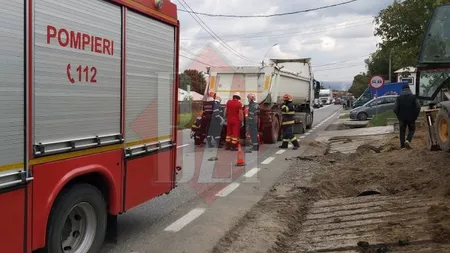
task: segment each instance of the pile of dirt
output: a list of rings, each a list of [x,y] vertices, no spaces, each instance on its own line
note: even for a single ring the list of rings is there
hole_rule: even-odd
[[[331,154],[323,156],[319,161],[321,168],[313,178],[313,182],[321,194],[324,198],[343,197],[348,197],[357,196],[358,193],[371,186],[375,185],[386,190],[386,194],[393,195],[421,195],[444,196],[450,195],[450,170],[447,168],[450,163],[450,155],[445,152],[434,152],[426,150],[426,133],[425,129],[418,129],[412,143],[413,147],[411,150],[399,148],[399,140],[397,136],[390,136],[388,143],[380,147],[376,147],[369,145],[361,145],[354,154]]]
[[[439,205],[429,206],[427,213],[427,231],[436,245],[444,245],[450,242],[450,207],[444,203],[450,203],[450,171],[447,167],[450,163],[450,154],[443,152],[434,152],[426,150],[426,129],[419,128],[412,143],[413,149],[399,149],[399,137],[395,135],[388,136],[389,140],[380,146],[366,144],[358,147],[355,153],[349,154],[324,152],[321,156],[316,150],[323,150],[325,146],[321,143],[308,143],[312,150],[298,157],[287,158],[292,162],[291,167],[269,192],[219,243],[213,252],[218,253],[240,252],[244,253],[269,252],[297,252],[295,246],[304,221],[312,204],[317,201],[339,198],[357,197],[363,192],[374,192],[382,195],[407,196],[422,196],[442,200]],[[407,238],[396,226],[403,226],[398,224],[392,224],[383,235],[386,240],[392,238]],[[405,240],[399,241],[399,245],[409,243]],[[445,250],[440,252],[449,252]]]

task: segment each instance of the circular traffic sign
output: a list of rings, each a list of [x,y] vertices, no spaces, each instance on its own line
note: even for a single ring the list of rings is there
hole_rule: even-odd
[[[381,88],[384,84],[385,81],[383,77],[377,75],[375,76],[374,76],[370,79],[369,84],[372,88],[377,89]]]

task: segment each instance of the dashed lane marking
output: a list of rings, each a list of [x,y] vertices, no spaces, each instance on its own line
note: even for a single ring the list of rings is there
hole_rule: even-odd
[[[286,150],[280,150],[275,153],[278,155],[279,155],[283,154]]]
[[[164,231],[174,232],[178,232],[179,231],[191,222],[197,218],[202,214],[204,213],[206,209],[202,208],[196,208],[192,210],[184,216],[179,219],[164,229]]]
[[[249,178],[254,176],[254,175],[260,171],[260,169],[258,168],[254,168],[252,169],[246,173],[244,175],[245,178]]]
[[[264,160],[261,164],[266,164],[266,165],[272,162],[275,158],[276,157],[268,157],[268,158]]]
[[[176,148],[181,148],[191,145],[189,144],[184,144],[179,146]]]
[[[237,189],[240,185],[239,183],[235,182],[232,183],[228,185],[228,186],[224,188],[215,195],[218,197],[225,197],[229,195],[232,192]]]

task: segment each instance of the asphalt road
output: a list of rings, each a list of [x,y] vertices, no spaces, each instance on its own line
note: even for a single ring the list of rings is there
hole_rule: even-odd
[[[279,143],[271,145],[262,145],[260,151],[245,155],[246,166],[242,167],[232,166],[236,161],[236,152],[212,149],[194,148],[193,141],[189,136],[190,130],[179,131],[179,140],[178,147],[179,155],[178,164],[183,167],[178,179],[178,187],[170,193],[138,206],[119,217],[119,244],[105,244],[102,253],[149,252],[155,253],[160,252],[205,252],[204,250],[212,248],[217,240],[232,225],[234,220],[241,216],[262,197],[277,178],[277,173],[281,173],[283,169],[270,170],[272,168],[281,168],[289,164],[284,161],[277,161],[278,157],[289,154],[302,152],[302,148],[296,151],[291,150],[279,151],[278,147]],[[315,110],[313,128],[303,135],[299,135],[300,143],[302,139],[313,139],[339,116],[338,111],[343,107],[332,105]],[[240,191],[244,191],[241,196],[246,196],[245,201],[235,201],[227,204],[227,196],[235,194]],[[242,180],[253,180],[258,186],[258,192],[252,192],[248,183],[243,185]],[[262,166],[269,169],[270,174],[259,173]],[[197,229],[188,228],[196,222],[199,223]],[[217,220],[216,213],[225,212],[220,216]],[[216,156],[217,161],[210,161]],[[232,215],[228,218],[224,218],[228,215]]]

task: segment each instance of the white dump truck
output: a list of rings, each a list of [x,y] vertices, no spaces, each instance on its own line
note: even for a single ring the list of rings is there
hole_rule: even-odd
[[[303,58],[301,59],[271,59],[269,66],[243,66],[221,67],[211,67],[208,87],[205,91],[205,101],[210,90],[216,91],[216,94],[222,98],[222,104],[225,105],[235,92],[240,92],[243,104],[248,106],[247,95],[253,92],[257,97],[257,101],[260,105],[259,129],[261,140],[265,143],[274,143],[281,138],[281,106],[283,102],[282,98],[284,94],[288,93],[293,96],[293,102],[297,112],[295,117],[296,123],[294,129],[294,133],[303,133],[313,125],[313,108],[311,104],[313,95],[313,77],[311,69],[311,58]]]

